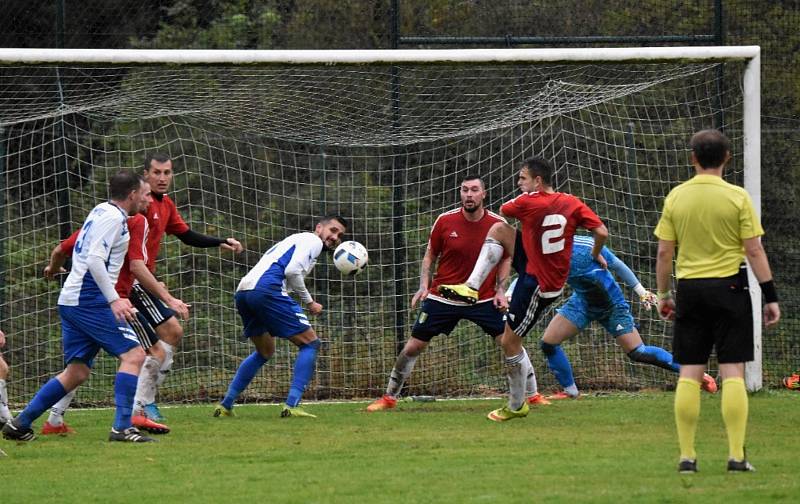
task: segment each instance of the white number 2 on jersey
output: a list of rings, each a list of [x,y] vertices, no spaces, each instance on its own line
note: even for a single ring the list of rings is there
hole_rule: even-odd
[[[565,240],[563,236],[567,220],[563,215],[557,214],[546,215],[542,223],[542,227],[557,225],[559,227],[544,231],[541,236],[542,248],[543,254],[550,254],[562,251],[565,247]]]

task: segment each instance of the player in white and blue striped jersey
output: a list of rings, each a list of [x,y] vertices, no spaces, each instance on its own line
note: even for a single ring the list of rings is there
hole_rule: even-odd
[[[602,248],[601,253],[607,264],[606,270],[590,255],[595,244],[593,238],[588,236],[575,236],[567,283],[573,292],[567,302],[558,309],[556,314],[545,330],[540,345],[551,370],[564,391],[547,397],[552,400],[579,396],[569,361],[560,344],[587,327],[594,321],[598,321],[617,341],[632,361],[653,365],[677,373],[681,366],[673,360],[672,354],[663,348],[644,344],[636,326],[623,292],[611,272],[615,274],[639,296],[641,302],[649,309],[657,304],[656,296],[644,288],[632,270],[606,247]],[[703,388],[712,393],[716,391],[716,384],[711,376],[705,374]]]
[[[241,363],[223,399],[214,412],[215,417],[233,415],[233,403],[275,351],[275,338],[287,339],[299,348],[288,396],[281,417],[315,417],[299,406],[302,395],[313,374],[320,342],[301,307],[289,294],[294,292],[311,315],[319,315],[324,307],[313,299],[305,285],[304,279],[312,269],[323,249],[332,250],[339,244],[347,226],[347,222],[340,216],[331,215],[323,218],[316,226],[314,232],[299,233],[291,235],[269,249],[250,272],[240,281],[235,297],[236,306],[244,326],[243,337],[249,338],[257,349]]]
[[[65,369],[41,388],[23,411],[3,428],[4,438],[30,442],[33,438],[32,422],[69,392],[73,390],[89,377],[94,358],[101,348],[121,361],[114,385],[116,410],[112,429],[109,437],[109,441],[144,442],[153,440],[142,435],[130,422],[138,375],[145,356],[136,335],[127,322],[135,316],[135,311],[128,299],[121,298],[114,287],[126,255],[130,238],[127,227],[127,216],[137,213],[150,197],[149,188],[137,173],[122,171],[111,177],[109,184],[110,201],[97,205],[85,220],[74,248],[72,269],[65,282],[58,300],[59,313],[61,318]]]

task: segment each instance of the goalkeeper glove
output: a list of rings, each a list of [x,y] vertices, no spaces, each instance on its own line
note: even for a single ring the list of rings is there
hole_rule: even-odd
[[[637,284],[634,288],[634,290],[639,296],[640,301],[644,307],[648,310],[652,309],[654,307],[658,304],[658,299],[656,295],[650,291],[644,288],[641,284]]]

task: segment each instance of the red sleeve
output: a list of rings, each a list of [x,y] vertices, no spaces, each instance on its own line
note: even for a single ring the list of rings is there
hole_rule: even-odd
[[[61,250],[66,256],[70,257],[72,256],[74,247],[78,236],[80,232],[80,229],[76,231],[66,239],[61,242],[60,245]]]
[[[171,199],[167,199],[170,209],[170,214],[165,231],[167,234],[174,235],[178,235],[187,232],[190,228],[181,217],[175,204]],[[165,199],[169,197],[165,197]]]
[[[578,218],[578,225],[586,229],[590,230],[601,227],[603,223],[597,215],[586,204],[579,200],[578,208],[576,214]]]
[[[141,214],[136,214],[138,215],[128,218],[128,227],[130,234],[130,238],[127,256],[129,262],[135,260],[146,261],[145,252],[145,234],[146,218]]]
[[[525,195],[521,195],[505,203],[501,206],[500,211],[503,216],[507,217],[518,218],[523,214],[524,208],[523,201],[521,201],[521,197]]]
[[[441,215],[435,222],[431,231],[429,239],[429,246],[431,251],[434,258],[438,257],[441,254],[443,242],[442,235],[442,230],[443,226],[441,222]]]

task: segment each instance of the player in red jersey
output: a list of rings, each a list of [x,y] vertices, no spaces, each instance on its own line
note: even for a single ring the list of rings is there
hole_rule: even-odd
[[[608,235],[607,229],[593,211],[575,196],[555,191],[552,186],[554,169],[550,163],[540,158],[533,158],[524,162],[519,172],[518,185],[523,194],[501,206],[501,214],[519,219],[523,228],[520,233],[506,223],[495,223],[488,233],[475,268],[465,284],[439,286],[444,297],[472,302],[477,298],[475,292],[489,270],[506,254],[512,255],[519,277],[512,299],[505,329],[501,342],[505,356],[507,374],[509,382],[509,405],[491,412],[488,416],[493,421],[503,421],[528,415],[528,405],[525,399],[526,354],[521,340],[538,320],[544,311],[561,293],[568,277],[574,233],[579,226],[588,229],[594,234],[595,244],[591,255],[602,265],[606,264],[600,253]]]
[[[153,355],[148,355],[142,367],[137,388],[133,420],[135,425],[143,425],[146,419],[162,423],[165,419],[155,404],[156,391],[168,374],[173,363],[174,347],[178,345],[184,334],[182,326],[175,315],[185,320],[189,318],[189,306],[182,301],[169,295],[165,285],[155,278],[155,264],[164,234],[172,234],[188,245],[202,248],[217,247],[239,253],[243,250],[242,244],[232,238],[222,239],[201,234],[191,230],[180,215],[175,204],[167,194],[173,178],[172,160],[166,155],[156,153],[147,156],[144,165],[143,179],[151,186],[152,200],[145,215],[149,231],[143,247],[130,245],[129,250],[140,254],[131,265],[132,275],[147,279],[134,285],[130,293],[130,301],[139,311],[147,314],[160,342],[158,346],[164,350],[163,358]]]
[[[153,201],[146,214],[149,232],[145,245],[147,255],[145,261],[138,267],[146,267],[154,275],[162,238],[166,234],[174,235],[185,244],[195,247],[206,248],[217,247],[239,253],[243,250],[242,244],[233,238],[219,238],[205,235],[195,232],[185,223],[172,199],[166,194],[171,185],[174,173],[172,160],[165,154],[155,153],[147,156],[144,165],[143,178],[151,185]],[[155,403],[156,390],[163,382],[170,370],[173,362],[174,347],[178,345],[184,334],[183,327],[174,315],[188,318],[188,306],[184,314],[181,304],[174,302],[161,302],[158,290],[161,283],[156,282],[136,284],[131,292],[131,301],[138,310],[151,312],[154,319],[154,326],[166,354],[164,361],[159,363],[153,358],[148,358],[145,362],[135,404],[134,416],[141,414],[152,420],[159,422],[164,420]]]
[[[492,267],[487,276],[478,286],[477,302],[472,304],[444,299],[439,292],[439,284],[462,282],[468,277],[480,253],[483,240],[493,224],[505,222],[503,218],[484,208],[486,193],[484,184],[480,177],[471,175],[464,178],[460,187],[461,206],[440,215],[434,223],[421,267],[420,286],[411,301],[412,309],[421,301],[421,308],[409,339],[398,357],[390,376],[385,394],[367,407],[367,411],[380,411],[394,408],[403,385],[410,375],[418,357],[425,349],[433,337],[439,334],[449,334],[462,318],[474,322],[499,343],[505,327],[505,311],[508,306],[504,291],[510,268],[510,255],[496,267]],[[533,403],[545,403],[537,391],[532,365],[527,388]],[[432,274],[437,261],[436,274]]]
[[[146,268],[137,268],[137,261],[143,263],[146,256],[144,245],[148,232],[148,225],[144,214],[152,200],[149,184],[145,183],[147,200],[145,204],[140,205],[140,213],[129,217],[127,222],[130,235],[129,247],[119,274],[115,289],[121,298],[128,299],[135,281],[151,284],[159,284]],[[143,349],[160,362],[165,358],[165,353],[156,335],[152,320],[147,312],[137,311],[137,318],[130,323]],[[49,264],[44,268],[44,277],[53,280],[56,274],[67,272],[62,266],[71,255],[80,231],[79,229],[69,237],[56,246],[51,253]],[[72,390],[51,408],[50,416],[43,426],[41,434],[67,434],[73,432],[62,419],[75,394],[75,390]],[[156,434],[169,433],[169,427],[141,417],[133,425]],[[158,285],[158,294],[163,300],[174,299],[163,286]],[[176,305],[188,316],[188,305],[177,299]]]

